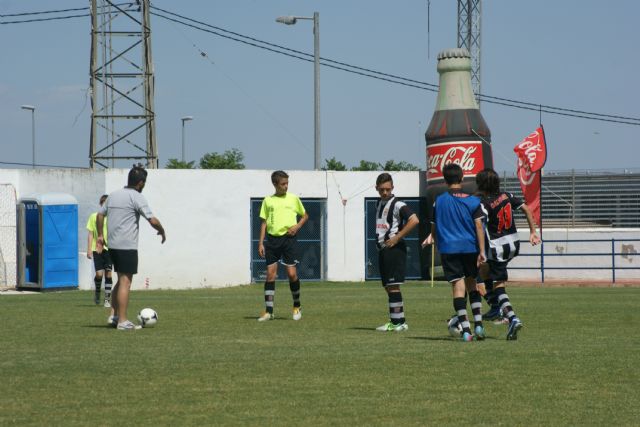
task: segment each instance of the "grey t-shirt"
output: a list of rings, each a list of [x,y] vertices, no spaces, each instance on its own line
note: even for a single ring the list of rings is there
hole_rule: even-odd
[[[110,194],[108,198],[99,211],[99,213],[108,217],[108,240],[110,249],[132,250],[137,250],[138,246],[139,224],[140,215],[149,220],[154,216],[145,197],[135,189],[125,187]]]

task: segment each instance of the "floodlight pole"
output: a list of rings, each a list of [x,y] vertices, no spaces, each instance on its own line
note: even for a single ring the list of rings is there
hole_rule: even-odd
[[[22,109],[31,111],[32,121],[32,168],[35,169],[35,106],[29,105],[22,105],[21,107]]]
[[[297,20],[313,20],[314,44],[314,170],[321,170],[321,149],[320,126],[320,57],[319,24],[319,12],[314,12],[313,17],[289,16],[282,16],[277,18],[276,22],[282,23],[288,25],[294,25]]]
[[[185,160],[185,122],[193,120],[193,116],[186,116],[181,118],[182,124],[182,143],[181,160],[184,164]]]

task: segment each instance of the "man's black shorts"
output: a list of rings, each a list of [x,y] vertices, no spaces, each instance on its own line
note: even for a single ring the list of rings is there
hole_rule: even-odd
[[[114,270],[119,273],[133,274],[137,274],[138,262],[138,250],[130,250],[110,249],[109,251],[113,260]]]
[[[276,236],[268,235],[264,243],[266,264],[268,266],[281,261],[281,263],[287,266],[294,266],[298,263],[296,247],[297,245],[297,240],[295,236],[284,235],[282,236]]]
[[[101,270],[110,271],[112,270],[112,261],[108,250],[104,250],[100,253],[93,251],[92,255],[94,266],[96,272]]]
[[[379,265],[380,273],[383,287],[391,285],[398,285],[404,283],[405,279],[407,251],[406,246],[404,242],[400,242],[393,247],[380,249],[378,253]]]
[[[489,277],[494,281],[508,281],[508,269],[507,271],[508,262],[501,262],[490,260],[488,260],[487,263],[489,267]]]
[[[447,281],[451,283],[464,278],[469,277],[476,278],[478,275],[478,270],[477,263],[478,253],[461,253],[457,254],[440,254],[444,274]]]

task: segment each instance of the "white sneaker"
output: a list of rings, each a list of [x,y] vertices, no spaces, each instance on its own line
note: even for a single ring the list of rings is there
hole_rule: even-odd
[[[302,315],[301,310],[302,309],[298,307],[294,307],[292,316],[293,320],[297,321],[301,319]]]
[[[259,318],[257,320],[260,322],[268,321],[269,320],[273,320],[274,317],[272,313],[264,312],[263,312]]]
[[[117,328],[119,330],[123,330],[127,331],[132,330],[137,330],[142,328],[142,326],[133,324],[131,321],[127,320],[128,321],[118,323]]]
[[[104,302],[104,308],[111,308],[110,300],[109,299],[105,299]]]

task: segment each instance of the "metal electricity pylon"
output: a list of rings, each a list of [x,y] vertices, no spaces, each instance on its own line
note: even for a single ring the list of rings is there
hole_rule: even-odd
[[[151,30],[149,16],[149,0],[137,0],[130,3],[118,3],[108,0],[90,0],[92,27],[91,35],[90,90],[92,111],[91,118],[90,149],[90,167],[131,167],[131,161],[145,163],[147,168],[157,168],[158,162],[155,127],[154,96],[154,79],[151,44]]]
[[[480,105],[479,95],[481,92],[481,0],[458,0],[457,45],[461,48],[465,48],[469,51],[471,58],[471,78],[472,88],[475,95],[479,107]]]

